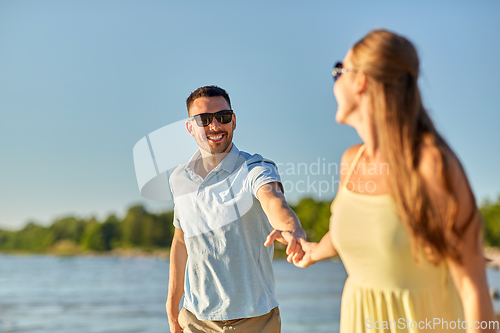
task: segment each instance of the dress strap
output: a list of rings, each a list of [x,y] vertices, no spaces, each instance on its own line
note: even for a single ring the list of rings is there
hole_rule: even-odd
[[[358,161],[366,146],[364,145],[366,144],[362,144],[357,153],[349,168],[348,173],[346,177],[342,186],[342,188],[345,188],[347,184],[354,169],[354,168]]]

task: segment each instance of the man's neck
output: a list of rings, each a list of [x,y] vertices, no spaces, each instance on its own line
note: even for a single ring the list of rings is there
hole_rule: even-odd
[[[231,143],[229,147],[222,153],[217,153],[213,154],[200,149],[201,157],[196,161],[194,171],[204,179],[208,174],[211,171],[223,160],[232,148],[233,144]]]

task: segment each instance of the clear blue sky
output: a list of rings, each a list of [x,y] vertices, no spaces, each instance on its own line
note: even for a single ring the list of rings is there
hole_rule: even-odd
[[[388,28],[406,36],[417,46],[421,60],[420,85],[425,103],[438,127],[461,159],[479,201],[500,194],[499,154],[500,132],[500,99],[498,95],[498,81],[500,77],[500,1],[252,1],[51,1],[3,1],[0,6],[0,227],[17,229],[31,219],[47,224],[57,217],[72,214],[84,217],[94,214],[101,218],[111,212],[122,214],[132,203],[143,202],[154,210],[166,209],[168,203],[148,201],[140,197],[133,166],[132,149],[135,143],[148,133],[186,117],[185,100],[191,91],[202,85],[217,84],[229,92],[238,121],[234,141],[241,150],[261,154],[280,163],[313,163],[319,158],[328,163],[338,162],[344,149],[360,141],[354,130],[334,123],[336,104],[332,91],[331,67],[334,62],[343,58],[349,47],[373,28]],[[295,203],[302,195],[291,191],[286,196]]]

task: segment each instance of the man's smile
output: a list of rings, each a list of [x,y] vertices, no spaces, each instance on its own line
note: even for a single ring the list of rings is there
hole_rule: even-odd
[[[208,141],[215,143],[217,143],[222,142],[225,136],[225,134],[223,133],[218,133],[220,134],[212,135],[207,135],[207,136]]]

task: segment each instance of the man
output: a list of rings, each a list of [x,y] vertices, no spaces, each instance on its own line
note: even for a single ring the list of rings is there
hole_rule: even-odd
[[[204,86],[195,91],[186,99],[189,118],[186,122],[186,129],[197,142],[199,149],[190,161],[177,167],[170,176],[170,184],[174,200],[174,222],[175,230],[171,251],[168,295],[166,305],[171,332],[259,332],[270,333],[280,332],[281,321],[274,290],[274,277],[272,267],[273,241],[277,240],[288,245],[289,260],[303,256],[299,240],[306,236],[296,216],[286,203],[275,163],[258,155],[252,155],[238,150],[232,142],[233,132],[236,127],[236,118],[232,110],[229,97],[225,90],[215,86]],[[183,307],[179,313],[179,303],[184,292]]]

